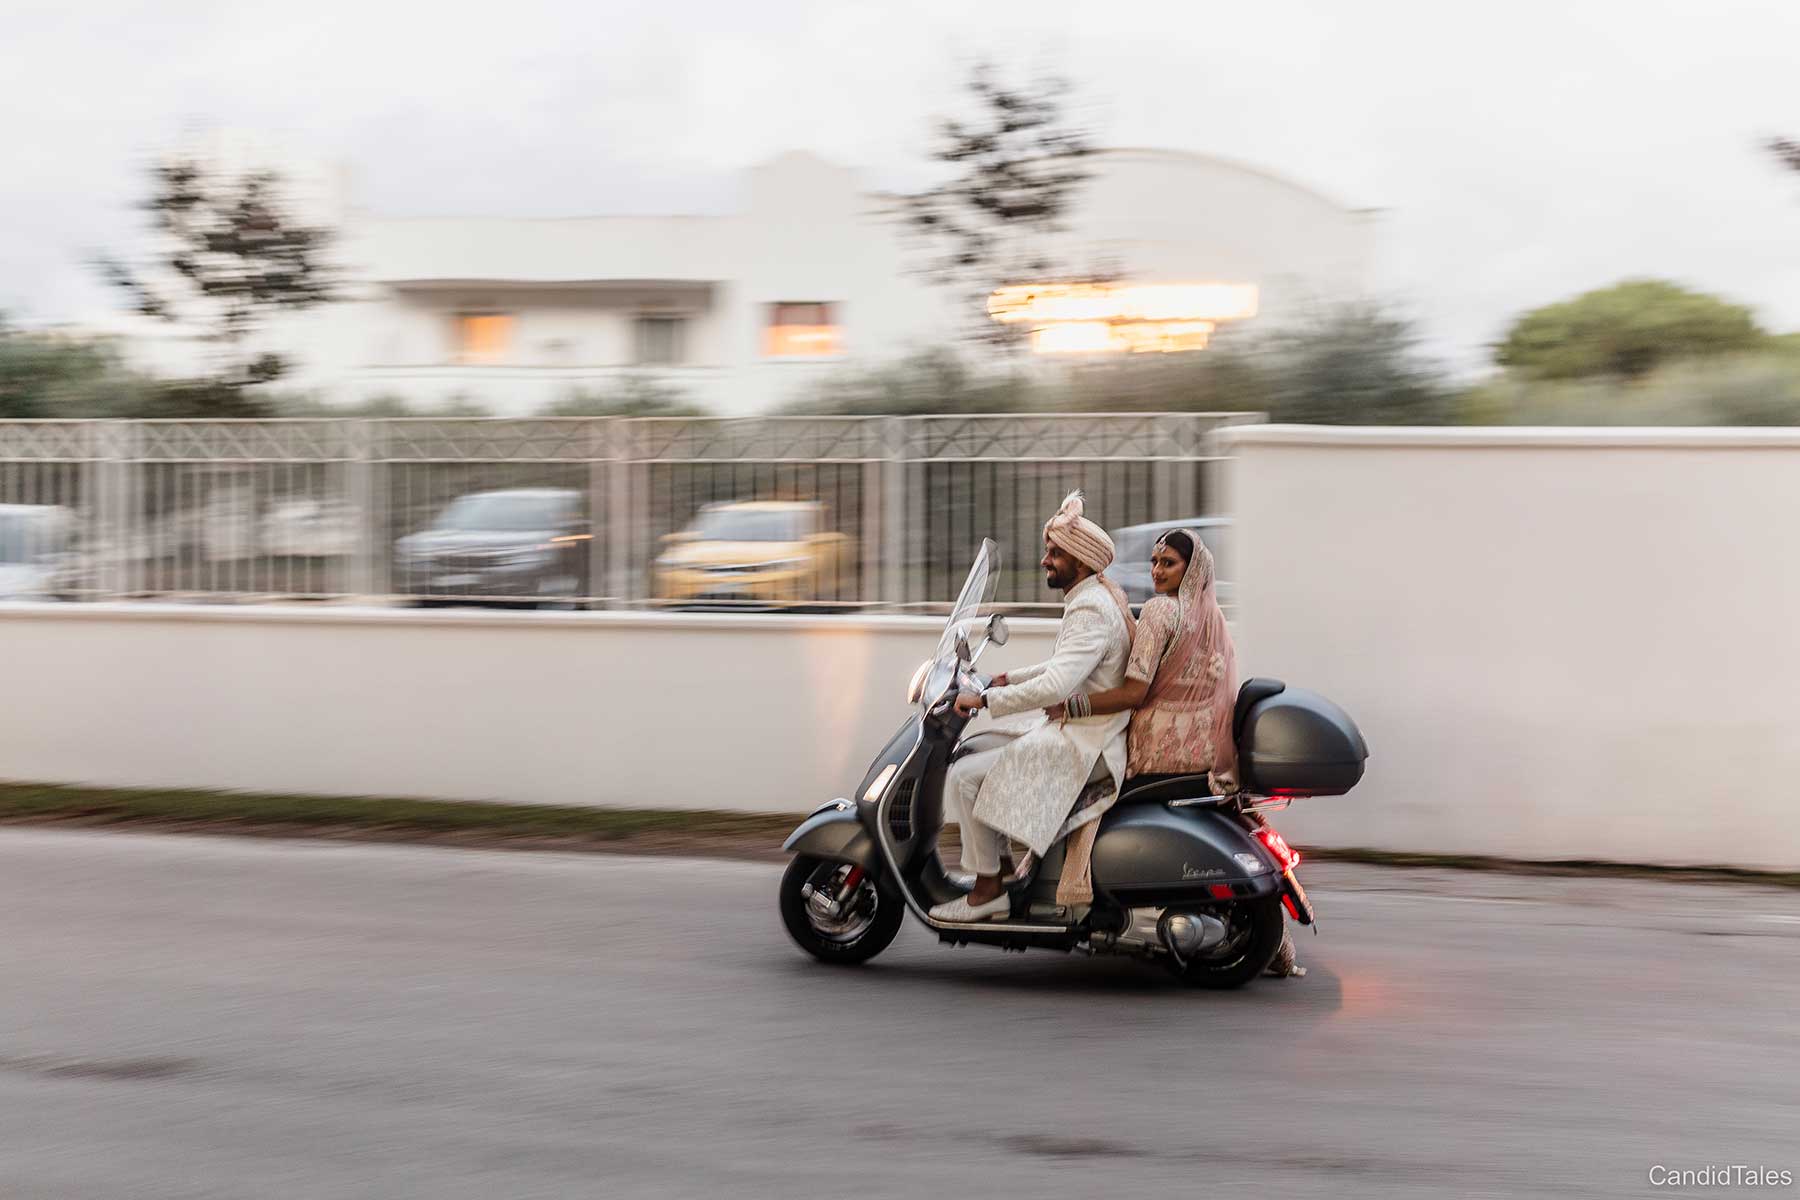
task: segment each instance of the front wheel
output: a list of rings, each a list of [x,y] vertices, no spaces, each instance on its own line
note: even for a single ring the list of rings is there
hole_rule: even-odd
[[[1234,902],[1209,911],[1227,924],[1227,937],[1221,944],[1183,963],[1170,959],[1169,967],[1185,984],[1212,989],[1229,989],[1242,986],[1265,970],[1280,947],[1285,930],[1283,908],[1278,895],[1260,899]]]
[[[903,906],[897,898],[881,896],[873,877],[860,868],[801,854],[790,863],[782,878],[779,897],[780,910],[786,930],[798,946],[822,962],[852,966],[869,960],[886,948],[896,936],[905,916]],[[803,891],[810,885],[813,894],[809,898]]]

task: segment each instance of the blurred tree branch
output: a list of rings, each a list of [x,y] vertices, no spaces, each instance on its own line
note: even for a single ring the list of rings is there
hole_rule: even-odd
[[[1767,139],[1763,147],[1788,169],[1800,172],[1800,141],[1778,137]]]
[[[178,158],[152,166],[152,195],[143,205],[163,245],[148,263],[132,266],[115,257],[102,257],[97,265],[108,281],[127,294],[139,314],[198,330],[202,339],[219,347],[225,360],[216,378],[194,384],[207,395],[193,397],[211,415],[255,415],[256,404],[245,397],[243,390],[281,378],[289,366],[278,354],[255,351],[246,345],[266,316],[279,311],[306,309],[334,299],[334,279],[323,258],[333,239],[332,231],[295,220],[279,174],[261,169],[236,175],[212,172],[194,158]]]
[[[1071,87],[1065,80],[1046,77],[1015,87],[1001,81],[991,61],[974,65],[965,86],[977,114],[971,118],[944,117],[938,121],[933,159],[955,169],[955,174],[939,186],[903,199],[903,218],[925,249],[920,271],[935,283],[962,292],[970,306],[970,333],[975,340],[1006,345],[1017,339],[1021,331],[995,323],[987,316],[986,299],[995,288],[1011,283],[1044,281],[1060,270],[1050,243],[1080,188],[1091,177],[1081,160],[1093,151],[1089,132],[1072,124],[1064,106]]]

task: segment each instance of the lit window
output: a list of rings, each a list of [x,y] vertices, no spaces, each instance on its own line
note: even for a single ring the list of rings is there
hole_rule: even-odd
[[[674,365],[682,363],[685,357],[685,318],[679,316],[657,315],[643,315],[636,319],[636,363],[640,365]]]
[[[459,314],[455,317],[454,336],[454,361],[460,364],[493,364],[507,361],[511,351],[514,317],[510,314],[484,313],[480,314]]]
[[[841,347],[841,332],[837,323],[834,304],[819,302],[786,302],[771,305],[764,346],[764,355],[773,357],[824,356],[839,354]]]
[[[1253,318],[1258,309],[1258,291],[1254,285],[1202,284],[1053,283],[1004,287],[991,294],[987,310],[997,322],[1029,328],[1033,349],[1046,354],[1077,354],[1175,352],[1203,349],[1218,322]]]

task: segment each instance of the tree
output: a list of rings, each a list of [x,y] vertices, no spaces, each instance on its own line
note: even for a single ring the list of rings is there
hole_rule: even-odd
[[[1461,397],[1459,418],[1466,424],[1597,426],[1800,426],[1800,369],[1792,358],[1776,352],[1723,359],[1695,359],[1669,364],[1638,380],[1609,377],[1551,381],[1500,375],[1477,384]]]
[[[1018,330],[992,322],[987,316],[986,299],[995,288],[1011,283],[1040,282],[1065,267],[1052,259],[1051,239],[1063,229],[1062,220],[1089,174],[1080,160],[1092,151],[1088,133],[1071,124],[1064,107],[1069,84],[1056,78],[1042,78],[1016,88],[1000,81],[992,63],[981,62],[974,67],[965,86],[978,113],[973,119],[940,118],[932,157],[957,172],[943,184],[904,200],[904,219],[926,249],[922,272],[935,283],[960,293],[970,307],[971,333],[977,340],[1005,344],[1020,336]]]
[[[1440,366],[1422,352],[1420,335],[1413,321],[1393,309],[1371,302],[1358,302],[1315,311],[1300,321],[1273,331],[1261,351],[1263,391],[1256,404],[1275,421],[1328,424],[1440,424],[1449,419],[1452,393]]]
[[[270,403],[271,415],[282,418],[330,419],[352,418],[362,419],[425,418],[488,418],[496,415],[490,408],[460,393],[435,403],[419,404],[395,393],[381,393],[345,403],[335,403],[314,395],[288,395],[273,397]]]
[[[1454,393],[1440,366],[1420,352],[1418,331],[1412,320],[1381,305],[1365,303],[1319,309],[1294,322],[1260,333],[1232,329],[1203,353],[1126,355],[1072,366],[1066,371],[1034,378],[998,370],[940,347],[882,367],[842,373],[819,383],[809,397],[787,408],[789,412],[879,414],[1198,411],[1267,413],[1275,421],[1335,424],[1440,424],[1452,419]]]
[[[1764,144],[1764,148],[1786,167],[1800,173],[1800,141],[1777,137],[1768,139]]]
[[[0,419],[78,418],[129,415],[148,390],[148,382],[128,371],[113,346],[103,341],[54,333],[29,332],[15,328],[0,315]]]
[[[877,366],[838,371],[814,384],[805,395],[785,406],[782,411],[790,414],[917,415],[1012,412],[1046,401],[1022,379],[984,372],[952,348],[934,347],[915,351],[902,359]]]
[[[1540,378],[1577,378],[1608,375],[1632,379],[1643,377],[1664,362],[1761,348],[1767,337],[1747,308],[1661,280],[1628,280],[1529,312],[1517,319],[1494,355],[1501,366]]]
[[[1071,373],[1058,407],[1076,411],[1256,411],[1282,423],[1345,424],[1440,424],[1452,415],[1452,390],[1440,365],[1421,352],[1418,329],[1407,316],[1371,301],[1316,308],[1266,330],[1232,329],[1222,334],[1206,351],[1186,354],[1132,355]]]
[[[545,407],[540,415],[550,417],[617,416],[624,417],[707,416],[705,409],[688,401],[681,388],[650,376],[633,373],[625,376],[603,390],[575,389]]]
[[[212,171],[193,158],[181,158],[152,166],[152,195],[144,205],[164,246],[150,263],[135,269],[112,257],[99,263],[108,280],[129,294],[137,313],[199,330],[202,339],[217,347],[222,359],[215,377],[191,384],[186,401],[197,415],[229,416],[262,415],[263,407],[248,390],[283,377],[288,365],[279,355],[250,348],[251,338],[267,316],[280,311],[306,309],[333,299],[333,279],[323,258],[332,241],[331,231],[295,220],[280,175],[266,169],[234,175]]]

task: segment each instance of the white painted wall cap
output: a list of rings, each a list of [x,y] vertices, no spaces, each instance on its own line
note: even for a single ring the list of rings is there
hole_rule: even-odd
[[[860,632],[916,634],[925,639],[925,652],[944,626],[943,616],[899,614],[816,615],[714,612],[679,613],[644,611],[511,612],[470,608],[425,610],[342,604],[186,604],[162,602],[10,602],[0,605],[0,621],[184,622],[188,623],[432,627],[468,626],[520,630],[553,630],[571,627],[726,631],[745,634],[798,630],[837,633]],[[1008,624],[1017,632],[1054,635],[1060,623],[1053,619],[1008,616]]]
[[[1783,449],[1800,447],[1800,428],[1702,427],[1597,427],[1329,426],[1269,424],[1225,427],[1218,434],[1229,447],[1290,446],[1404,448],[1537,448],[1700,449],[1745,448]]]

